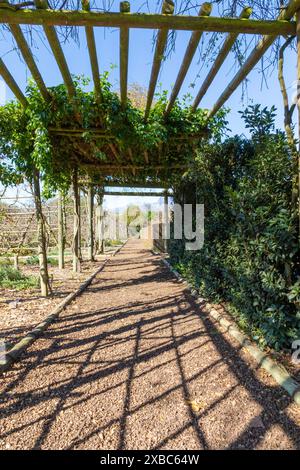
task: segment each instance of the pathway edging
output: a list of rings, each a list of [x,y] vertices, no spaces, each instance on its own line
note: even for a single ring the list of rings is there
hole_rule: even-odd
[[[172,272],[179,282],[183,283],[188,291],[195,297],[197,304],[201,305],[204,301],[209,311],[209,315],[213,317],[221,325],[226,328],[226,331],[241,344],[257,362],[259,366],[268,372],[274,379],[293,399],[296,404],[300,407],[300,383],[295,380],[288,372],[284,366],[277,363],[254,343],[243,333],[239,329],[234,323],[229,321],[223,316],[208,302],[199,296],[197,291],[183,278],[161,254],[153,250],[151,251],[155,255],[159,255],[161,260],[166,267]]]
[[[56,319],[65,308],[91,284],[93,280],[104,268],[108,261],[118,253],[125,245],[127,241],[121,246],[108,258],[103,261],[100,267],[85,281],[80,285],[78,289],[71,293],[66,297],[58,305],[42,322],[37,325],[19,341],[7,352],[4,355],[0,360],[0,375],[9,369],[15,361],[16,362],[21,357],[22,353],[26,351],[31,344],[35,342]]]

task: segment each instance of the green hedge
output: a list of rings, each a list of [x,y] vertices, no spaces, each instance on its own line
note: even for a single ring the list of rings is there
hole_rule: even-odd
[[[185,251],[182,241],[170,241],[170,255],[172,264],[196,286],[204,297],[217,301],[225,301],[240,325],[244,329],[263,346],[269,346],[276,349],[290,348],[292,340],[300,337],[300,315],[299,311],[300,291],[299,250],[297,228],[297,217],[291,203],[292,188],[293,162],[292,153],[282,132],[274,131],[274,107],[269,111],[258,106],[251,106],[242,114],[253,137],[249,139],[239,137],[229,138],[222,142],[211,142],[205,145],[198,154],[196,166],[186,177],[186,187],[197,186],[197,202],[205,204],[205,241],[203,249],[197,252]],[[175,193],[180,194],[179,189],[175,187]]]

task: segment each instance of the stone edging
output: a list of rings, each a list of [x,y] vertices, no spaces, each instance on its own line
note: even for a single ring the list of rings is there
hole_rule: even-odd
[[[84,291],[92,282],[95,277],[102,271],[109,260],[114,256],[123,248],[127,241],[123,245],[118,248],[110,257],[103,261],[100,267],[83,283],[80,286],[77,290],[71,293],[60,302],[56,308],[40,323],[10,349],[0,360],[0,375],[11,367],[11,365],[19,359],[23,352],[25,352],[31,344],[35,342],[37,338],[41,336],[45,331],[57,318],[67,305]]]
[[[300,407],[300,385],[288,372],[283,365],[280,365],[274,361],[271,357],[262,350],[243,333],[242,333],[234,323],[230,322],[215,309],[212,305],[205,301],[205,303],[208,308],[210,317],[211,316],[223,326],[230,335],[240,343],[242,347],[246,349],[249,354],[255,359],[259,366],[266,370],[273,378],[293,399],[296,404]],[[179,282],[183,283],[189,291],[195,298],[197,304],[201,304],[205,300],[198,297],[197,291],[193,289],[171,265],[168,261],[163,258],[159,253],[152,251],[154,255],[159,255],[161,260],[166,267],[172,272]]]

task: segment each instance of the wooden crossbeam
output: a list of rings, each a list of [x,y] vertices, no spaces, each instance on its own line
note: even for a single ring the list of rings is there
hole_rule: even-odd
[[[147,169],[154,170],[164,170],[168,171],[171,169],[179,169],[186,170],[188,167],[188,165],[177,164],[163,165],[153,165],[149,164],[148,166],[144,165],[134,165],[130,164],[126,165],[114,165],[108,164],[104,165],[103,163],[96,163],[90,162],[82,161],[81,160],[80,165],[84,167],[92,167],[96,168],[100,170],[107,170],[111,171],[116,170],[120,171],[125,169],[128,170],[143,170]]]
[[[217,74],[224,62],[228,55],[238,36],[238,33],[230,33],[225,40],[223,45],[217,57],[201,87],[196,97],[192,106],[192,111],[196,110],[207,91]],[[252,8],[246,6],[241,13],[240,18],[245,19],[249,18],[252,12]]]
[[[129,28],[125,26],[120,28],[120,90],[121,104],[124,109],[127,102],[127,96],[128,74],[128,61],[129,39]],[[127,0],[120,3],[120,10],[122,14],[126,14],[130,13],[130,4]]]
[[[57,26],[84,26],[121,27],[149,29],[165,29],[230,33],[234,32],[237,33],[253,34],[296,35],[296,23],[284,20],[244,20],[235,18],[205,17],[178,15],[174,16],[157,14],[132,14],[126,15],[119,13],[101,12],[93,12],[62,10],[19,10],[13,11],[8,9],[0,8],[0,23],[6,23]],[[289,17],[290,19],[298,8],[294,9],[289,6],[287,11],[294,11]],[[291,1],[296,4],[297,0]]]
[[[137,191],[139,192],[129,191],[104,191],[104,195],[109,196],[134,196],[143,197],[147,196],[152,197],[161,197],[165,196],[166,192],[156,192],[152,191],[147,192]],[[171,193],[167,193],[170,198],[174,195]]]
[[[74,97],[76,92],[75,88],[64,54],[55,29],[53,26],[50,26],[45,23],[43,26],[44,31],[60,71],[67,89],[70,98]],[[35,0],[35,4],[38,9],[40,9],[40,12],[47,9],[48,5],[47,0]]]
[[[225,103],[242,82],[256,65],[265,53],[273,43],[277,36],[273,33],[272,35],[266,35],[262,37],[262,38],[252,51],[251,54],[224,91],[208,114],[208,118],[213,117],[217,112]],[[286,8],[282,10],[278,18],[280,20],[290,20],[294,15],[296,11],[300,10],[300,0],[290,0],[290,2]]]
[[[168,116],[173,106],[181,88],[190,66],[196,51],[199,43],[202,36],[202,31],[194,31],[191,36],[189,43],[186,50],[184,58],[182,63],[174,86],[165,112],[165,117]],[[200,8],[199,12],[199,16],[209,16],[212,10],[212,4],[205,2]]]
[[[149,86],[145,111],[145,119],[147,119],[149,115],[154,95],[159,73],[165,50],[167,42],[168,35],[169,29],[160,29],[157,36],[156,45],[152,67]],[[162,7],[162,13],[166,15],[171,15],[174,11],[174,6],[173,2],[169,3],[165,1]]]
[[[31,73],[33,78],[35,81],[41,94],[45,101],[49,102],[51,100],[51,96],[45,84],[41,74],[36,64],[29,46],[24,36],[20,26],[15,24],[10,24],[10,30],[13,35],[15,40],[27,66]]]
[[[50,101],[51,97],[48,91],[41,75],[36,64],[30,49],[26,40],[24,36],[20,26],[16,24],[11,24],[13,25],[9,25],[10,30],[25,61],[39,89],[43,97],[46,101]],[[8,0],[2,0],[2,3],[9,5]]]
[[[9,71],[1,58],[0,59],[0,74],[6,83],[23,107],[26,107],[28,104],[27,100],[25,96],[22,92],[18,85]]]
[[[100,82],[100,74],[98,61],[97,54],[94,31],[92,26],[86,26],[85,31],[90,60],[93,79],[94,85],[94,92],[96,101],[99,105],[102,101],[102,94]],[[82,6],[83,10],[89,12],[90,10],[90,0],[82,0]]]

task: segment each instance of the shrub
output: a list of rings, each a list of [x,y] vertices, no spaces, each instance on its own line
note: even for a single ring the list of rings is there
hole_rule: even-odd
[[[27,276],[23,274],[19,271],[9,266],[2,266],[0,269],[0,286],[5,288],[26,289],[34,287],[37,287],[39,282],[37,277],[31,276]]]
[[[203,249],[197,252],[189,252],[178,248],[178,241],[171,241],[170,248],[171,260],[178,270],[184,275],[199,289],[203,296],[218,301],[226,301],[229,309],[242,327],[263,346],[269,346],[278,350],[285,347],[290,348],[292,340],[300,337],[299,301],[300,297],[299,266],[299,246],[297,242],[297,223],[293,215],[293,208],[291,203],[293,170],[291,153],[283,133],[274,131],[274,109],[262,111],[258,105],[249,108],[242,114],[252,135],[250,139],[237,137],[228,139],[221,143],[206,144],[198,154],[196,168],[189,174],[187,183],[190,187],[192,183],[197,185],[197,202],[205,204],[205,241]]]

